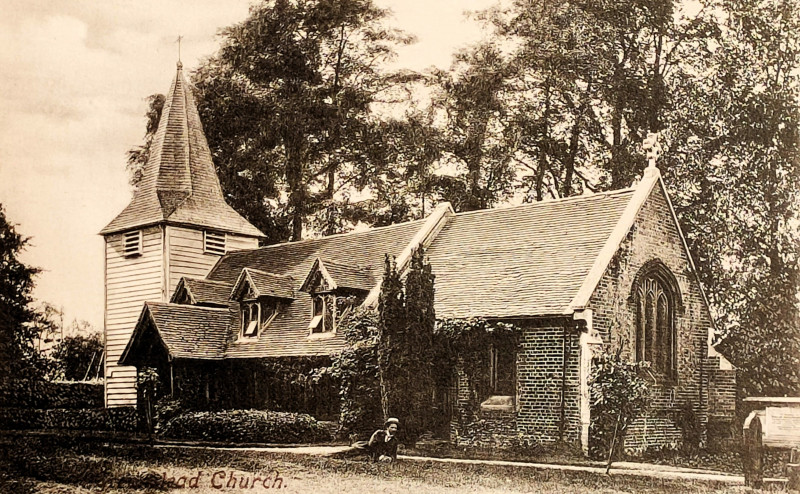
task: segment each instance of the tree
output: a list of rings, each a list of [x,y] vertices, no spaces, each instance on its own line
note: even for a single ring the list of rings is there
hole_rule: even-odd
[[[393,416],[399,418],[403,425],[404,442],[413,444],[422,433],[431,429],[435,419],[430,415],[433,409],[433,395],[435,386],[434,337],[435,320],[434,301],[434,278],[430,266],[425,260],[421,245],[413,252],[405,282],[401,281],[395,262],[386,257],[384,274],[379,300],[378,362],[382,402],[385,417]]]
[[[135,186],[141,181],[144,167],[149,159],[150,147],[160,121],[161,115],[166,99],[163,94],[154,94],[147,97],[148,106],[148,110],[145,114],[147,120],[146,125],[146,130],[143,143],[127,151],[127,168],[129,175],[129,180],[130,184]]]
[[[508,107],[503,101],[508,73],[508,67],[497,46],[486,43],[458,53],[449,73],[439,71],[435,73],[435,80],[438,91],[433,105],[442,109],[446,120],[440,141],[442,151],[440,166],[452,172],[439,174],[428,186],[443,199],[450,202],[457,211],[466,211],[488,208],[511,195],[514,178],[514,169],[511,163],[515,135],[510,131],[507,117]]]
[[[425,259],[424,250],[421,246],[414,250],[405,283],[406,340],[404,346],[406,351],[404,365],[408,378],[406,419],[404,427],[407,431],[407,437],[415,439],[424,432],[431,429],[435,422],[435,417],[430,416],[434,406],[433,399],[435,386],[435,373],[434,333],[436,322],[434,303],[434,277],[429,263]]]
[[[405,320],[405,299],[402,282],[397,271],[396,261],[387,254],[385,258],[384,271],[379,298],[378,311],[378,360],[382,407],[385,419],[391,416],[399,416],[405,405],[402,398],[404,384],[401,373],[402,369],[406,327]]]
[[[341,331],[349,346],[333,357],[330,369],[330,375],[339,386],[340,408],[340,430],[347,433],[370,434],[375,430],[376,425],[382,423],[385,419],[380,400],[375,398],[381,396],[381,391],[378,358],[378,314],[372,309],[359,308],[345,316],[343,320],[339,322],[337,331]]]
[[[382,176],[387,161],[373,144],[380,139],[372,106],[394,85],[414,77],[407,74],[386,74],[380,64],[393,56],[393,46],[411,42],[412,38],[382,25],[388,11],[375,7],[371,0],[337,0],[303,1],[278,0],[261,2],[251,8],[250,16],[243,22],[221,30],[224,40],[218,55],[208,60],[194,75],[199,109],[224,191],[232,206],[268,235],[268,242],[301,239],[311,219],[322,232],[331,233],[341,228],[331,211],[349,206],[345,193],[357,192]]]
[[[721,314],[721,348],[739,369],[739,384],[745,395],[793,395],[800,392],[800,304],[797,297],[800,284],[800,238],[797,215],[800,185],[800,5],[795,0],[733,0],[718,2],[717,7],[725,14],[718,46],[711,60],[715,69],[703,88],[710,94],[714,108],[708,111],[708,124],[700,128],[707,136],[704,154],[710,158],[706,167],[689,159],[684,173],[699,192],[686,209],[685,217],[695,225],[692,245],[702,245],[704,257],[715,260],[700,273],[714,295],[714,301]]]
[[[637,418],[647,410],[650,397],[649,387],[645,376],[648,371],[648,364],[643,362],[628,362],[616,354],[605,353],[596,357],[591,377],[590,390],[592,402],[590,433],[590,454],[595,457],[607,459],[607,474],[613,460],[623,453],[624,440],[629,428]]]
[[[103,341],[98,333],[87,335],[81,335],[67,336],[58,344],[54,347],[51,356],[55,360],[59,372],[64,379],[76,381],[90,378],[103,376]]]
[[[43,360],[35,350],[33,342],[37,334],[34,325],[40,317],[32,307],[32,291],[34,287],[34,278],[39,270],[26,265],[18,259],[28,240],[16,232],[14,225],[8,222],[1,204],[0,207],[0,381],[17,378],[37,378],[43,375]]]

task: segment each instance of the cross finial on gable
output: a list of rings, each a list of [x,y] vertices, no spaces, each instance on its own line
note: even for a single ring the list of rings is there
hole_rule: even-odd
[[[656,162],[662,150],[659,140],[659,132],[649,132],[647,137],[643,143],[643,148],[647,153],[648,169],[652,169],[656,168]]]

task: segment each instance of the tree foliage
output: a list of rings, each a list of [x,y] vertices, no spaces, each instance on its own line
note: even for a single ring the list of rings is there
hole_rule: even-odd
[[[378,359],[381,395],[381,404],[385,419],[391,416],[398,416],[398,412],[405,408],[403,397],[405,383],[402,377],[402,369],[406,327],[405,322],[405,296],[403,292],[403,285],[397,270],[396,261],[387,254],[385,258],[384,272],[379,297],[378,313],[379,317]]]
[[[595,358],[590,385],[591,407],[590,442],[590,452],[594,457],[612,460],[619,457],[623,451],[624,439],[632,423],[647,410],[649,399],[649,387],[643,374],[647,372],[648,364],[643,362],[629,362],[614,354],[601,354]]]
[[[64,379],[76,381],[103,375],[103,341],[99,334],[67,336],[52,349],[51,357],[56,361],[57,369]]]
[[[404,343],[406,349],[405,364],[409,379],[406,394],[407,407],[405,428],[410,432],[407,436],[416,437],[432,428],[435,421],[432,412],[434,408],[433,397],[436,384],[435,347],[434,335],[436,320],[434,305],[434,276],[430,265],[425,259],[423,247],[419,247],[413,251],[405,284],[406,341]]]
[[[429,264],[425,261],[423,248],[419,247],[413,252],[405,282],[401,281],[394,259],[386,257],[384,274],[379,301],[378,358],[382,405],[385,417],[393,416],[401,420],[403,437],[406,442],[414,443],[418,437],[432,426],[433,394],[435,385],[434,344],[435,315],[434,308],[434,278]]]
[[[321,233],[333,233],[342,229],[341,218],[349,202],[348,195],[368,187],[386,169],[386,162],[375,142],[381,140],[372,105],[394,85],[408,80],[406,74],[391,74],[382,69],[380,64],[394,56],[393,47],[413,41],[410,37],[383,25],[388,12],[375,6],[371,0],[333,0],[303,1],[273,0],[254,4],[247,20],[222,30],[223,42],[219,53],[200,67],[193,77],[198,90],[198,106],[224,189],[232,206],[267,234],[270,241],[299,240],[310,225]]]
[[[144,167],[149,159],[151,144],[157,130],[166,98],[163,94],[154,94],[147,97],[148,109],[145,114],[146,120],[146,128],[143,143],[132,148],[127,152],[127,170],[129,174],[129,180],[130,184],[135,186],[141,181]]]
[[[779,395],[800,393],[800,320],[798,262],[798,191],[800,187],[800,113],[797,106],[800,99],[800,5],[794,0],[759,1],[739,0],[714,3],[716,10],[725,14],[718,23],[720,31],[716,44],[705,59],[706,77],[698,82],[696,92],[688,95],[680,119],[691,124],[694,136],[686,141],[681,160],[676,160],[675,185],[681,219],[685,222],[688,240],[719,317],[721,349],[739,369],[739,384],[745,395]]]
[[[27,244],[27,239],[16,232],[14,225],[7,220],[1,204],[0,206],[0,381],[16,378],[34,378],[41,377],[44,370],[43,360],[35,350],[33,342],[38,334],[35,325],[41,317],[32,306],[32,291],[34,287],[34,278],[39,270],[26,265],[19,260],[19,256]]]
[[[361,308],[347,315],[337,326],[349,345],[333,358],[329,371],[330,375],[339,386],[340,408],[339,426],[342,433],[361,435],[371,434],[384,420],[381,402],[381,392],[378,359],[378,315],[374,310]]]

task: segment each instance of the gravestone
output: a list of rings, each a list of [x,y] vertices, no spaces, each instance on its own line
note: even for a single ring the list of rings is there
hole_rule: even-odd
[[[743,447],[742,456],[746,485],[759,489],[763,483],[763,468],[764,448],[792,449],[792,456],[787,468],[789,480],[789,488],[797,489],[800,484],[800,467],[797,463],[798,459],[796,449],[800,447],[800,408],[792,407],[767,407],[763,410],[756,410],[750,413],[745,421],[743,429]]]

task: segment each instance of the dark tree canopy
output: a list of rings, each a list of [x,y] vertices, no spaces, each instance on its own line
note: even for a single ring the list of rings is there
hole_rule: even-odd
[[[411,41],[409,37],[384,25],[388,11],[376,7],[370,0],[334,0],[302,1],[274,0],[254,5],[247,20],[222,30],[223,43],[220,52],[198,69],[193,78],[197,87],[199,111],[229,203],[269,236],[269,242],[300,239],[309,227],[324,234],[341,231],[350,194],[361,191],[381,178],[387,164],[380,145],[381,133],[372,107],[395,85],[413,76],[383,72],[380,65],[394,55],[393,47]]]
[[[50,357],[55,360],[58,371],[64,379],[78,381],[98,377],[103,377],[103,341],[98,333],[87,335],[67,336],[58,344],[54,347]]]
[[[19,260],[19,256],[27,244],[27,240],[17,233],[14,225],[7,220],[1,204],[0,207],[0,381],[15,378],[28,378],[41,377],[43,369],[41,360],[32,343],[37,334],[35,325],[40,317],[32,307],[32,291],[34,287],[34,278],[39,270],[26,265]]]

